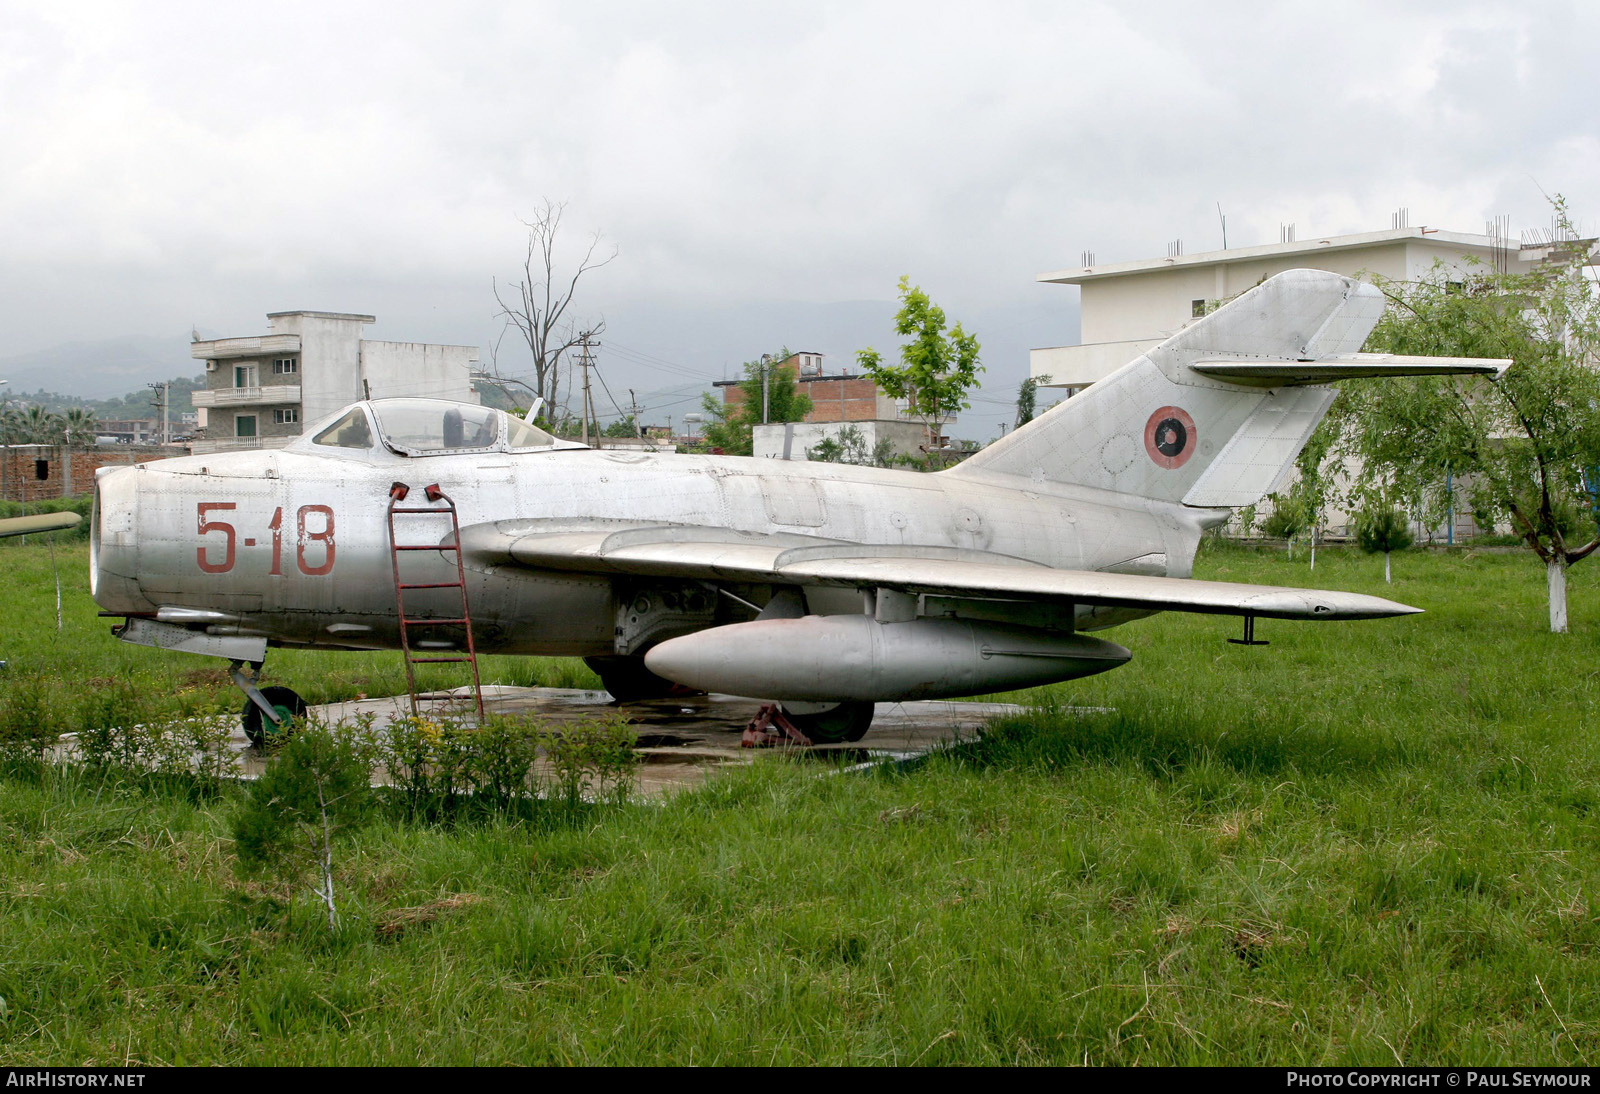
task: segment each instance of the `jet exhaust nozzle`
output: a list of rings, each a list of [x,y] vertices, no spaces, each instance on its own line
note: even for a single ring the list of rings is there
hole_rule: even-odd
[[[1132,653],[1121,645],[1071,632],[1058,633],[994,623],[941,618],[888,623],[863,615],[771,619],[716,627],[665,641],[645,653],[645,666],[659,676],[696,689],[769,699],[816,702],[883,701],[947,698],[1032,687],[1103,672],[1129,661]]]

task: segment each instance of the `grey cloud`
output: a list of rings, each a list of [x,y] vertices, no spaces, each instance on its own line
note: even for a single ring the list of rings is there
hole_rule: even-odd
[[[1020,309],[1039,317],[1029,342],[995,338],[989,386],[999,393],[1024,375],[1026,346],[1071,338],[1073,293],[1032,283],[1036,272],[1072,264],[1086,247],[1105,261],[1149,256],[1181,236],[1192,251],[1220,243],[1215,204],[1223,203],[1233,244],[1275,239],[1279,222],[1296,220],[1303,235],[1381,227],[1399,204],[1417,221],[1473,230],[1496,212],[1530,225],[1547,217],[1539,187],[1566,190],[1580,216],[1600,208],[1600,140],[1591,111],[1599,79],[1583,55],[1600,19],[1580,5],[1365,3],[1227,9],[1178,4],[494,5],[20,6],[0,52],[0,156],[0,359],[60,343],[211,328],[254,331],[266,310],[305,305],[378,313],[384,335],[486,344],[496,333],[488,279],[514,273],[520,244],[515,218],[546,196],[568,200],[571,240],[601,229],[622,251],[582,295],[588,311],[692,356],[697,340],[667,336],[664,314],[715,324],[733,306],[758,322],[771,302],[889,301],[899,274],[911,274],[958,318]],[[742,355],[796,335],[774,328]]]

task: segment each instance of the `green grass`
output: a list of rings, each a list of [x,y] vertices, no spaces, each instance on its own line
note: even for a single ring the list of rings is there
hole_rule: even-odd
[[[1038,705],[976,742],[906,773],[820,778],[818,764],[773,758],[664,803],[595,810],[577,827],[485,822],[446,827],[382,821],[355,838],[339,868],[348,902],[342,930],[331,935],[309,895],[241,880],[226,838],[238,791],[207,795],[66,771],[0,781],[0,1057],[9,1063],[996,1062],[1433,1064],[1578,1063],[1600,1059],[1600,742],[1593,731],[1600,631],[1599,564],[1571,572],[1572,635],[1546,634],[1542,568],[1525,554],[1409,551],[1395,556],[1395,585],[1383,586],[1381,558],[1323,549],[1314,574],[1281,552],[1223,549],[1202,556],[1198,576],[1371,591],[1430,609],[1415,619],[1343,624],[1259,623],[1267,648],[1228,646],[1238,621],[1162,616],[1109,632],[1136,653],[1124,669],[1029,695]],[[0,630],[0,654],[18,664],[0,687],[11,693],[40,670],[71,694],[83,678],[130,672],[170,693],[197,662],[118,647],[83,603],[81,558],[70,565],[69,639],[55,646],[47,558],[33,545],[0,553],[19,583]],[[331,654],[272,664],[275,676],[311,695],[383,690],[359,673],[398,671],[382,658]],[[1063,705],[1111,705],[1114,715],[1070,716]]]

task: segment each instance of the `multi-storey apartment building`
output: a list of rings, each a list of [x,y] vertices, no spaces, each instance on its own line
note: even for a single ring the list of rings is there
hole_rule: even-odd
[[[478,355],[477,347],[377,341],[362,338],[363,327],[376,321],[372,315],[307,311],[268,313],[268,334],[193,342],[191,356],[206,362],[207,387],[191,396],[200,416],[197,445],[211,447],[273,446],[299,435],[307,425],[360,398],[419,396],[478,402],[471,378]]]

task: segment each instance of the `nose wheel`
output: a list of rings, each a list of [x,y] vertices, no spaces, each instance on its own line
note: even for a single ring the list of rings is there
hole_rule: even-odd
[[[250,743],[258,749],[264,748],[269,741],[280,738],[294,719],[303,718],[308,708],[302,697],[290,688],[278,686],[257,688],[262,663],[249,663],[247,672],[245,662],[233,661],[231,667],[231,676],[234,683],[246,696],[247,700],[242,715],[242,727]]]
[[[777,703],[764,703],[745,731],[741,746],[753,748],[792,744],[804,747],[816,744],[852,743],[861,740],[870,728],[875,710],[875,704],[866,700],[841,703],[825,710],[802,713],[790,710]]]
[[[786,719],[815,743],[824,744],[855,742],[861,740],[869,730],[875,713],[875,704],[867,701],[847,701],[819,713],[797,713],[784,708],[783,713]]]
[[[279,740],[287,731],[291,722],[304,717],[308,708],[302,697],[290,688],[278,686],[270,686],[259,690],[260,694],[272,708],[277,718],[275,722],[268,719],[261,708],[252,699],[245,704],[242,721],[245,734],[252,745],[258,749],[264,748],[269,741]]]

